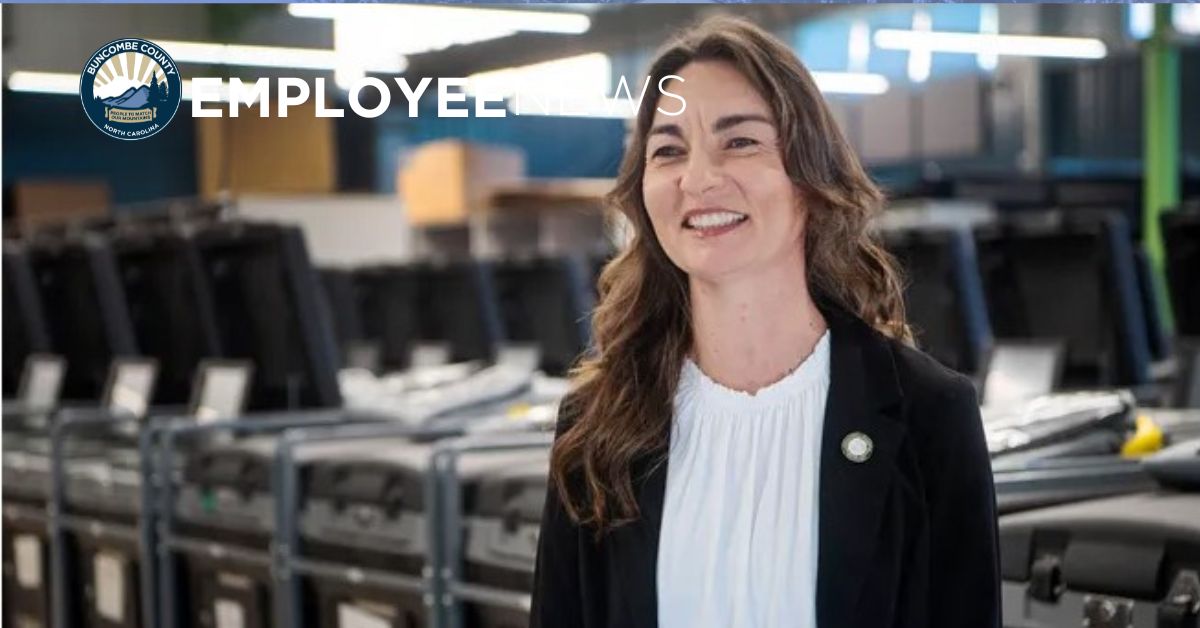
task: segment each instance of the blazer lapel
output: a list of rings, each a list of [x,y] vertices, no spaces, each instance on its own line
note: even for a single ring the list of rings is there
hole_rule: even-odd
[[[879,534],[880,516],[894,473],[894,459],[906,432],[904,427],[888,410],[898,404],[900,396],[890,349],[880,337],[864,323],[839,310],[831,309],[824,312],[831,331],[831,379],[823,428],[819,496],[819,535],[817,591],[816,597],[818,626],[845,626],[851,623],[851,613],[855,610],[864,573],[869,566]],[[856,432],[865,435],[873,445],[869,458],[860,462],[853,461],[843,451],[843,440]]]

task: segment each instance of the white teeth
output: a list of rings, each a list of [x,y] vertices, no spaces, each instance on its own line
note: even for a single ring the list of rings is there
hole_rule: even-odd
[[[687,226],[694,229],[702,229],[723,227],[743,220],[747,217],[743,214],[733,212],[717,212],[693,216],[687,220]]]

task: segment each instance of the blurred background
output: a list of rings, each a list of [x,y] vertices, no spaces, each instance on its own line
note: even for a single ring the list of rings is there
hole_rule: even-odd
[[[623,154],[630,119],[586,96],[557,115],[509,99],[507,118],[439,118],[433,97],[413,117],[392,78],[470,77],[473,83],[613,95],[622,76],[637,90],[654,50],[675,30],[719,11],[749,17],[788,42],[811,70],[850,142],[890,198],[877,227],[906,270],[906,303],[921,348],[978,384],[1002,514],[1004,546],[1006,626],[1078,626],[1096,592],[1159,606],[1191,590],[1200,551],[1192,540],[1138,532],[1163,519],[1200,522],[1194,466],[1179,476],[1167,451],[1200,435],[1200,48],[1198,5],[387,5],[130,5],[3,5],[4,626],[524,627],[546,475],[549,433],[569,368],[588,348],[597,277],[624,241],[623,224],[605,217],[603,200]],[[130,35],[159,43],[181,67],[184,103],[167,129],[144,141],[116,142],[90,126],[78,103],[79,71],[97,46]],[[326,105],[347,110],[343,118],[317,118],[314,99],[278,118],[241,103],[238,117],[193,118],[190,78],[273,79],[281,77],[324,78]],[[1125,580],[1106,549],[1062,565],[1081,516],[1093,543],[1164,547],[1132,558],[1152,582]],[[375,119],[350,112],[345,89],[368,75],[392,84],[391,108]],[[1063,503],[1101,504],[1061,520],[1053,507]],[[1165,507],[1150,499],[1165,487],[1178,492]]]
[[[359,118],[196,120],[183,113],[158,140],[124,146],[102,141],[75,112],[78,74],[94,47],[127,33],[161,42],[181,66],[183,77],[326,77],[331,105],[345,107],[345,94],[333,88],[363,76],[456,77],[538,65],[542,77],[576,76],[577,83],[611,91],[618,76],[641,76],[651,55],[671,31],[713,11],[733,11],[759,21],[791,44],[812,71],[830,74],[820,81],[864,160],[897,194],[920,190],[920,184],[988,175],[1000,178],[1139,178],[1145,141],[1147,44],[1155,22],[1152,6],[963,5],[917,6],[774,5],[727,8],[698,5],[554,5],[499,18],[461,7],[350,7],[293,5],[166,5],[133,7],[11,6],[4,9],[5,188],[16,195],[5,219],[20,215],[21,183],[50,179],[93,185],[98,204],[122,205],[171,197],[258,194],[390,193],[396,189],[397,169],[407,153],[430,139],[459,138],[519,147],[526,156],[526,174],[537,177],[604,177],[614,175],[622,145],[619,120],[521,116],[498,120],[408,119],[399,89],[386,116],[371,120]],[[1195,74],[1200,17],[1192,4],[1165,8],[1178,70],[1162,100],[1178,100],[1178,169],[1195,177],[1197,159],[1196,82],[1177,79]],[[1027,35],[1053,39],[1002,41],[997,56],[981,38],[940,37],[938,33]],[[135,171],[122,167],[132,157],[143,165]],[[220,145],[222,136],[246,145]]]

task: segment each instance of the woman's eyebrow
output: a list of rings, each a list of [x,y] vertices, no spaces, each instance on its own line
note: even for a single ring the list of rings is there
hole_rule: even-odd
[[[759,114],[733,114],[719,118],[714,124],[713,127],[714,132],[720,132],[741,124],[749,122],[759,122],[774,126],[773,122],[769,117]],[[646,136],[649,137],[658,134],[669,135],[682,138],[683,134],[679,125],[675,124],[664,124],[653,127]]]
[[[747,122],[762,122],[774,126],[773,121],[769,118],[760,114],[735,114],[719,118],[713,126],[714,132],[719,132]]]
[[[677,137],[682,138],[682,130],[677,124],[666,124],[664,125],[659,125],[652,128],[647,135],[647,137],[659,134],[671,135]]]

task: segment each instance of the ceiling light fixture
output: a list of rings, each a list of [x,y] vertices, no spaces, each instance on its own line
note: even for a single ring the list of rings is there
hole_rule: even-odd
[[[316,70],[335,70],[348,61],[340,50],[327,49],[221,44],[202,42],[164,41],[158,43],[176,62],[236,66],[286,68]],[[383,56],[359,59],[367,72],[402,73],[407,64],[401,55],[395,55],[390,59]]]
[[[79,74],[29,71],[14,71],[7,80],[7,88],[15,92],[70,95],[79,95],[80,78]],[[183,80],[182,85],[182,100],[191,100],[192,84],[191,80]],[[228,81],[222,81],[218,99],[222,102],[229,102]]]
[[[292,3],[288,5],[288,11],[292,16],[378,23],[403,31],[426,31],[436,27],[445,27],[451,36],[454,30],[474,31],[482,27],[493,30],[580,34],[589,31],[591,21],[588,16],[569,12],[419,5],[294,3]]]
[[[7,80],[7,88],[15,92],[53,94],[79,94],[80,77],[78,74],[28,71],[14,71]]]
[[[820,91],[830,94],[865,95],[877,95],[885,93],[889,90],[890,84],[886,77],[880,74],[856,72],[829,72],[815,71],[811,73]]]
[[[990,34],[936,31],[923,32],[912,30],[882,29],[874,33],[874,44],[881,49],[904,50],[927,50],[932,52],[966,54],[1053,58],[1090,59],[1104,58],[1107,54],[1107,48],[1103,41],[1093,38],[1059,37]]]

